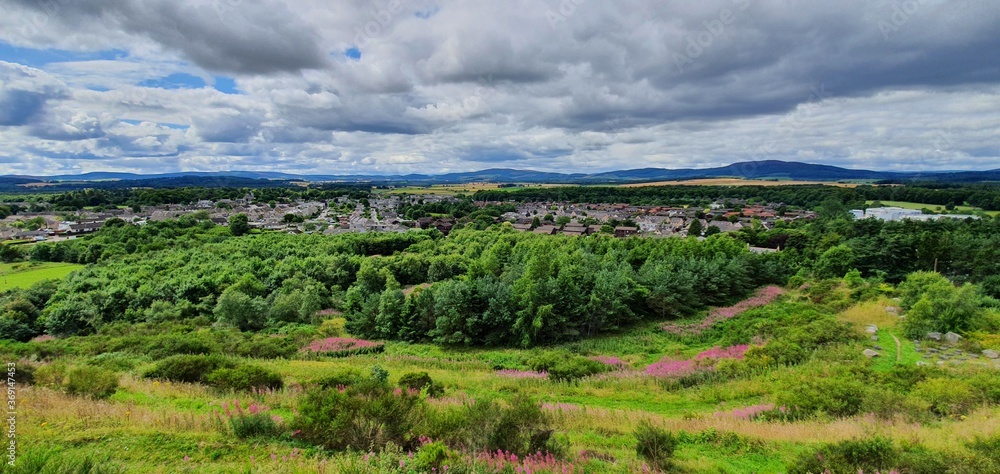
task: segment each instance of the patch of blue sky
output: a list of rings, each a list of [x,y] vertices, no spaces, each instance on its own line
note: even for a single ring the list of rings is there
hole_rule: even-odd
[[[128,57],[127,51],[113,49],[91,52],[70,51],[55,49],[38,49],[15,46],[4,42],[0,42],[0,60],[20,64],[31,67],[40,68],[50,63],[89,61],[94,60],[113,60]]]

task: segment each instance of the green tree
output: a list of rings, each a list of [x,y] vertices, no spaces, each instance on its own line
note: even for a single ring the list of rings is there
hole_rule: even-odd
[[[219,324],[236,327],[244,331],[261,329],[265,326],[267,310],[266,304],[261,298],[253,298],[231,286],[220,296],[214,310],[215,315]]]
[[[842,278],[853,268],[855,260],[854,250],[846,244],[840,244],[832,247],[825,251],[817,261],[814,271],[817,278]]]
[[[247,214],[239,213],[229,217],[229,227],[230,233],[234,236],[241,236],[247,234],[250,230]]]
[[[977,318],[981,310],[981,297],[974,286],[967,284],[958,288],[940,274],[925,275],[929,272],[920,272],[913,279],[912,284],[910,278],[902,285],[905,301],[909,307],[903,325],[903,329],[907,336],[914,339],[923,337],[928,332],[962,332],[974,329]]]
[[[703,228],[702,223],[701,225],[700,219],[693,219],[688,229],[688,236],[692,236],[696,237],[701,236]]]

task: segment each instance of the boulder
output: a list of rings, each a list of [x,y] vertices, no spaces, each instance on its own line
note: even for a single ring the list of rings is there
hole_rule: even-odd
[[[995,359],[993,360],[1000,358],[1000,353],[994,350],[982,350],[982,355],[990,359]]]
[[[926,362],[921,360],[916,362],[916,365],[920,367],[927,366],[931,365]]]
[[[898,314],[899,310],[898,307],[893,306],[889,306],[885,308],[885,310],[887,313]]]
[[[877,342],[879,340],[877,335],[873,335],[872,337],[871,335],[871,340]]]
[[[963,337],[953,332],[948,332],[943,336],[945,341],[946,341],[953,344],[959,342],[962,338]]]
[[[938,332],[929,332],[926,337],[927,339],[936,341],[940,341],[942,337],[942,334]]]
[[[865,329],[868,334],[876,334],[878,331],[877,325],[872,324],[865,327],[867,328]]]
[[[875,350],[870,349],[866,349],[863,351],[863,355],[869,358],[872,358],[880,356],[880,353],[875,351]]]

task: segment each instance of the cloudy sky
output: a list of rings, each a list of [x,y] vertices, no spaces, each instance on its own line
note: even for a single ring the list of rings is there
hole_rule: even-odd
[[[748,160],[783,159],[859,168],[909,170],[1000,168],[1000,3],[995,0],[841,0],[830,2],[795,0],[287,0],[0,0],[0,174],[69,174],[93,171],[268,170],[302,173],[438,173],[499,167],[571,172],[651,167],[707,167]]]

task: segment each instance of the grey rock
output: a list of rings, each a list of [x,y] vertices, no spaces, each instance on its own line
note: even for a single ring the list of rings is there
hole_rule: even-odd
[[[924,361],[920,360],[921,361],[917,361],[916,364],[918,366],[929,366],[930,364]]]
[[[945,342],[946,341],[953,344],[959,342],[962,338],[963,337],[953,332],[949,332],[944,335]]]
[[[872,324],[867,326],[866,327],[866,332],[870,334],[874,334],[878,332],[878,329],[876,325]]]
[[[874,345],[873,348],[878,351],[880,351],[884,350],[881,346],[877,345]]]
[[[878,341],[878,336],[874,335],[872,337],[871,335],[871,340],[874,341]]]
[[[872,358],[880,356],[880,354],[874,350],[870,349],[865,349],[862,354],[868,358]]]
[[[1000,353],[994,350],[982,350],[982,355],[990,359],[996,359],[1000,358]]]
[[[942,337],[942,334],[938,332],[929,332],[926,337],[931,340],[938,341],[940,341]]]
[[[898,314],[899,310],[897,307],[891,306],[889,306],[885,308],[885,311],[888,313]]]

